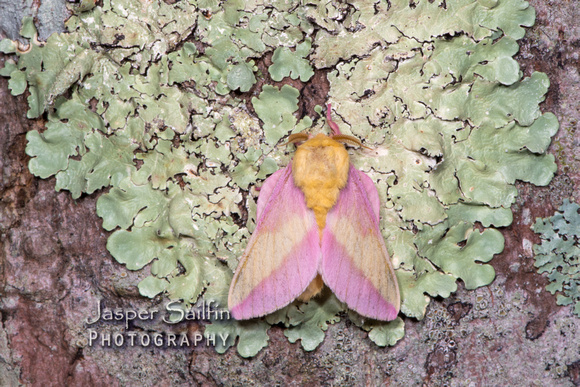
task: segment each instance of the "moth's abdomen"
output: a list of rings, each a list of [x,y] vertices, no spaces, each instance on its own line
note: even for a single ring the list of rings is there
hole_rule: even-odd
[[[322,134],[318,135],[299,146],[294,157],[292,166],[294,183],[304,193],[307,207],[314,211],[319,229],[323,231],[326,221],[327,212],[336,204],[340,190],[345,187],[348,179],[349,165],[349,157],[344,145]]]

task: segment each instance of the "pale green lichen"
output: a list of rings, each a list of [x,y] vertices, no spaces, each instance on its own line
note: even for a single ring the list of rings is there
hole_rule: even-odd
[[[294,52],[286,47],[280,47],[275,50],[272,59],[273,64],[268,69],[274,81],[280,81],[289,75],[293,80],[299,78],[303,82],[308,81],[314,74],[309,62],[306,58],[310,53],[311,49],[311,39],[307,38],[303,43],[298,44]]]
[[[259,97],[252,98],[252,104],[257,114],[264,124],[263,127],[265,138],[268,144],[275,145],[280,139],[291,131],[298,132],[312,125],[312,120],[307,116],[299,123],[293,114],[298,108],[298,103],[299,91],[291,86],[285,84],[281,89],[265,84]]]
[[[580,205],[565,199],[563,204],[553,216],[548,218],[537,218],[532,228],[535,232],[539,234],[542,241],[540,245],[534,245],[535,263],[539,273],[546,273],[551,283],[545,288],[553,294],[558,292],[557,299],[558,305],[574,305],[573,312],[580,318]]]
[[[514,56],[525,27],[534,24],[534,10],[523,0],[381,1],[317,2],[188,0],[169,4],[163,1],[105,0],[99,8],[89,1],[82,3],[65,25],[69,33],[57,35],[21,54],[13,41],[0,41],[1,51],[18,54],[18,62],[7,61],[0,74],[10,78],[9,87],[16,96],[29,89],[30,118],[49,112],[45,131],[27,133],[31,172],[40,177],[56,176],[56,189],[71,191],[74,198],[109,187],[96,204],[106,230],[114,230],[106,245],[116,260],[134,271],[149,266],[150,274],[137,285],[147,298],[163,294],[188,306],[205,299],[225,307],[230,280],[256,221],[256,186],[292,157],[279,141],[289,134],[313,127],[312,132],[326,130],[318,117],[296,117],[301,94],[295,87],[263,85],[247,104],[236,96],[252,89],[260,77],[259,61],[271,54],[270,77],[277,82],[287,77],[307,83],[316,71],[327,71],[334,119],[344,133],[356,135],[370,148],[351,153],[353,163],[375,180],[381,201],[381,228],[396,268],[402,296],[402,314],[422,320],[431,297],[448,297],[461,279],[470,290],[490,283],[495,278],[492,266],[484,264],[503,249],[503,237],[494,227],[508,226],[512,220],[510,207],[517,194],[515,180],[547,185],[556,169],[553,157],[545,152],[559,124],[551,113],[542,115],[538,107],[549,85],[545,74],[535,73],[523,80]],[[236,343],[241,356],[253,356],[267,344],[270,323],[285,326],[288,339],[311,351],[322,342],[327,328],[346,309],[332,294],[326,293],[307,304],[295,303],[261,320],[242,322],[217,320],[206,326],[206,334],[229,333],[228,340],[217,347],[220,353]],[[405,334],[401,317],[390,323],[366,320],[350,311],[349,316],[378,346],[393,345]],[[22,35],[32,39],[36,33],[31,18],[23,24]],[[488,229],[480,232],[476,221]]]
[[[298,307],[293,307],[289,308],[287,314],[288,320],[285,324],[290,326],[285,332],[286,337],[293,343],[300,339],[302,347],[308,351],[314,350],[324,339],[324,332],[328,327],[328,323],[336,323],[341,319],[336,315],[345,308],[337,298],[329,292],[325,292],[309,302]]]

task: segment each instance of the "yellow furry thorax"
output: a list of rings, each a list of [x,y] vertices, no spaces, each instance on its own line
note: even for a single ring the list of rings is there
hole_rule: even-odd
[[[326,216],[328,212],[336,203],[340,191],[347,184],[350,161],[348,153],[343,144],[323,134],[318,134],[298,146],[292,164],[293,177],[295,185],[301,189],[305,196],[306,206],[314,211],[318,227],[321,232],[326,224]]]

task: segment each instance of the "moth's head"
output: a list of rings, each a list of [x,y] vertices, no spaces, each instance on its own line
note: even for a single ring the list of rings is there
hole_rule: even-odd
[[[327,106],[326,118],[328,124],[332,130],[332,134],[329,136],[322,134],[318,134],[315,136],[304,133],[296,133],[290,135],[286,144],[292,143],[299,146],[310,140],[316,139],[315,141],[317,146],[324,145],[326,139],[331,139],[346,146],[359,147],[365,147],[358,138],[351,136],[342,134],[337,124],[331,119],[331,106],[330,102]]]
[[[296,133],[290,135],[286,144],[292,143],[299,146],[308,141],[314,141],[317,143],[323,143],[327,140],[333,140],[337,142],[341,143],[347,146],[359,147],[363,146],[361,142],[358,138],[352,136],[340,134],[327,136],[323,134],[318,134],[314,136],[309,134],[303,133]]]

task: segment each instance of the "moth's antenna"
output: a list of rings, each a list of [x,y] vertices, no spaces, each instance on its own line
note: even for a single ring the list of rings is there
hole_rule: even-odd
[[[331,115],[331,105],[329,102],[327,105],[327,111],[326,116],[328,125],[331,127],[334,136],[341,135],[341,133],[337,124],[332,120]]]

